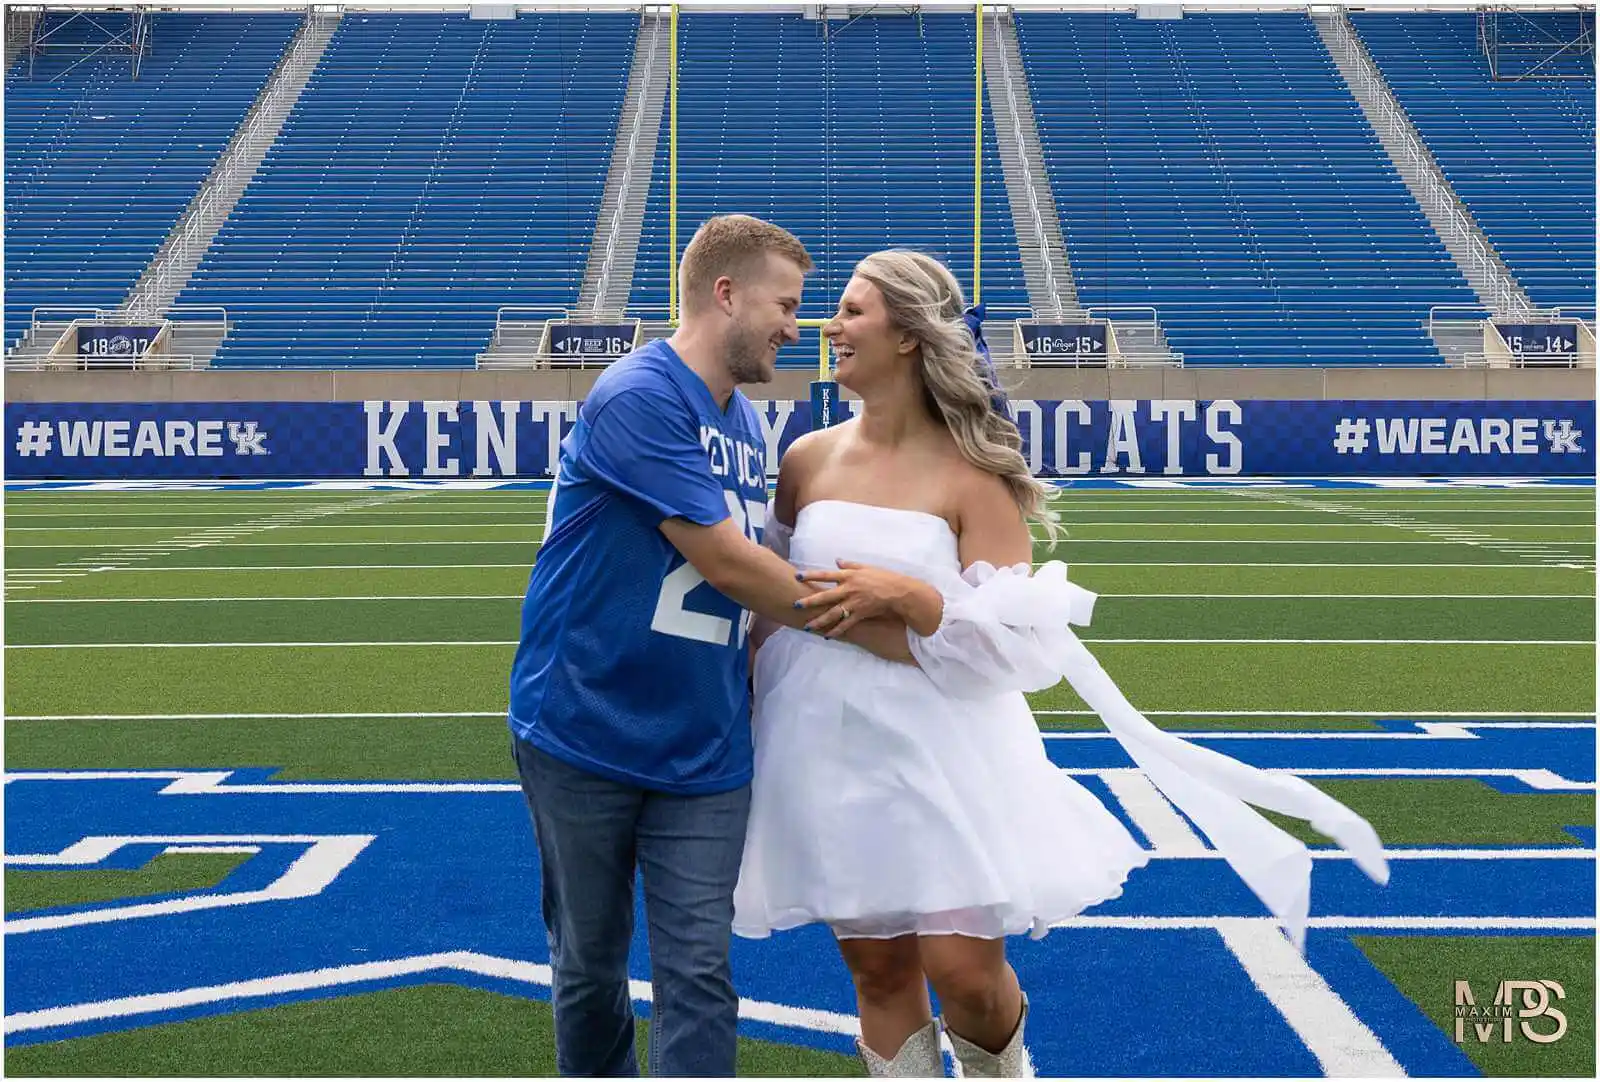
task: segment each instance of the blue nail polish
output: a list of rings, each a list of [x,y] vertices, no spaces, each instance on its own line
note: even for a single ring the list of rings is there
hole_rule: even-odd
[[[797,581],[804,581],[804,572],[796,572],[795,577]]]
[[[804,607],[801,601],[797,600],[793,602],[793,608],[797,610],[801,609]]]

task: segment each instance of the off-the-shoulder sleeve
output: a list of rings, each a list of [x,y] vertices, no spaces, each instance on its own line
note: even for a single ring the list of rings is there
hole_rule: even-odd
[[[959,576],[933,583],[945,598],[941,626],[930,637],[908,633],[909,648],[926,675],[944,694],[958,698],[981,698],[1011,691],[1034,691],[1054,686],[1062,677],[1059,660],[1072,636],[1069,624],[1089,625],[1097,595],[1068,580],[1064,563],[1050,562],[1031,575],[1025,563],[998,569],[985,562],[977,562]]]
[[[1388,869],[1380,840],[1370,823],[1294,774],[1259,769],[1160,730],[1130,703],[1069,626],[1089,624],[1095,595],[1068,581],[1065,564],[1050,562],[1030,576],[1025,565],[999,569],[980,563],[939,586],[946,603],[941,627],[931,636],[908,635],[910,647],[926,675],[948,695],[971,697],[1047,687],[1063,678],[1100,718],[1130,758],[1171,801],[1193,821],[1302,948],[1309,908],[1311,857],[1305,845],[1267,820],[1252,805],[1304,820],[1345,849],[1370,879],[1387,883]]]
[[[791,542],[794,530],[794,526],[783,524],[776,516],[775,501],[769,501],[763,533],[763,545],[784,559],[789,560]]]

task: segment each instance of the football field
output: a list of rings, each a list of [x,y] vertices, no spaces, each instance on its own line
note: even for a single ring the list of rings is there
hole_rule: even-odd
[[[536,1074],[553,1072],[547,964],[531,830],[513,776],[504,715],[523,592],[543,529],[545,493],[527,485],[72,487],[7,492],[5,507],[5,1064],[8,1074]],[[1012,940],[1010,954],[1033,1004],[1028,1040],[1041,1075],[1594,1075],[1595,495],[1590,485],[1147,485],[1066,488],[1058,501],[1067,538],[1035,559],[1061,559],[1100,600],[1082,638],[1154,723],[1250,763],[1300,774],[1369,818],[1391,852],[1391,883],[1378,888],[1337,852],[1316,854],[1308,953],[1300,957],[1200,834],[1152,788],[1065,685],[1030,697],[1053,760],[1092,790],[1153,853],[1122,894],[1038,941]],[[734,946],[746,1074],[855,1074],[851,984],[825,930],[810,928]],[[1544,988],[1545,1014],[1455,1027],[1460,981],[1485,1015],[1505,980]],[[643,919],[632,963],[640,1019],[649,1018]]]

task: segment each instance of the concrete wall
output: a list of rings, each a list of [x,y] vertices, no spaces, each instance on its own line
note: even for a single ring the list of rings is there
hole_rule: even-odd
[[[1316,400],[1596,400],[1596,374],[1594,370],[1354,368],[1083,370],[1003,369],[1002,378],[1013,397],[1037,399]],[[4,391],[7,402],[131,402],[439,400],[579,400],[587,394],[600,369],[555,371],[258,371],[121,372],[117,371],[7,372]],[[773,384],[745,389],[752,397],[806,399],[813,371],[784,370]]]

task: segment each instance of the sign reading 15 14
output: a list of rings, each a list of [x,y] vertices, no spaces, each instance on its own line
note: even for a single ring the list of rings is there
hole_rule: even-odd
[[[1576,352],[1578,343],[1576,329],[1573,324],[1559,323],[1543,323],[1539,324],[1496,324],[1495,327],[1512,353],[1572,354]]]

